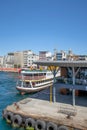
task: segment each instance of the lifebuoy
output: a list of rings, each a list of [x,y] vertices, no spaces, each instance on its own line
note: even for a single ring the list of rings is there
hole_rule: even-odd
[[[31,118],[27,118],[25,122],[25,127],[33,127],[34,129],[35,125],[35,120]]]
[[[25,124],[26,118],[22,117],[22,122],[21,126],[24,127],[25,127]]]
[[[44,121],[38,120],[37,120],[35,124],[35,130],[46,130],[46,123]]]
[[[69,130],[68,127],[64,126],[59,126],[58,130]]]
[[[13,113],[12,112],[8,112],[5,114],[5,118],[7,122],[7,123],[11,123],[13,118]]]
[[[47,125],[47,130],[58,130],[58,129],[57,125],[51,122],[48,122]]]
[[[18,127],[21,126],[22,122],[22,117],[19,115],[14,115],[13,118],[12,124],[14,127]]]

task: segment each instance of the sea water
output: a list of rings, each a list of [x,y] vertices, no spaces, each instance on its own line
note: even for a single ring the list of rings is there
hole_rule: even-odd
[[[18,74],[16,73],[2,72],[0,72],[0,130],[19,130],[19,127],[18,129],[16,128],[12,128],[12,126],[6,123],[6,122],[2,117],[2,110],[6,108],[7,106],[13,104],[11,103],[16,102],[23,99],[27,97],[29,97],[29,95],[20,95],[16,89],[16,83],[18,79]]]

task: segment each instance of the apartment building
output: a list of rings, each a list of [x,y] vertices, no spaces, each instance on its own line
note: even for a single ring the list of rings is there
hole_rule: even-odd
[[[39,60],[43,60],[45,61],[48,60],[46,61],[52,60],[52,56],[51,52],[47,51],[39,51]]]
[[[32,52],[34,51],[29,50],[27,54],[27,66],[29,67],[33,66],[31,67],[37,67],[37,65],[32,62],[39,60],[39,56],[34,53]]]
[[[0,67],[3,67],[3,56],[0,56]]]
[[[23,52],[21,51],[16,51],[18,52],[14,52],[14,67],[19,68],[19,67],[23,67],[24,66],[23,57]]]
[[[15,58],[14,63],[16,66],[20,66],[21,68],[26,67],[35,66],[37,65],[33,64],[33,62],[39,59],[38,55],[34,54],[33,51],[29,50],[26,50],[24,51],[15,52],[14,55],[14,60]]]
[[[6,56],[3,57],[3,67],[9,68],[13,68],[14,66],[14,53],[13,52],[9,52]]]
[[[65,51],[61,50],[61,51],[56,53],[56,60],[66,60],[67,58],[67,53]]]
[[[78,55],[78,60],[87,60],[87,55]]]

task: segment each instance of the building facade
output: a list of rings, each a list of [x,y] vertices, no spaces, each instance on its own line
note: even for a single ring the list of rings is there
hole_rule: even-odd
[[[34,54],[33,51],[29,50],[24,50],[26,51],[16,52],[14,54],[14,58],[15,56],[14,60],[15,58],[14,63],[16,66],[21,66],[19,67],[24,68],[34,66],[38,66],[32,63],[40,58],[37,56],[39,55]]]
[[[0,67],[3,67],[3,56],[0,56]]]
[[[61,52],[57,52],[56,55],[56,60],[66,60],[67,59],[67,55],[65,51],[59,51]]]
[[[14,53],[13,52],[9,52],[5,57],[4,55],[3,62],[3,67],[10,68],[14,68]]]
[[[29,50],[27,56],[27,66],[30,67],[37,67],[37,65],[32,62],[39,60],[39,56],[34,53],[32,52],[34,51]]]
[[[41,60],[47,61],[52,60],[52,56],[51,52],[47,51],[39,51],[39,60],[43,61]]]

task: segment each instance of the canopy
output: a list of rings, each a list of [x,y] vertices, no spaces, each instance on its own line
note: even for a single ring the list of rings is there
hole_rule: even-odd
[[[68,61],[35,61],[34,63],[38,65],[47,66],[53,66],[66,67],[87,67],[87,61],[84,60],[84,61],[79,60],[81,61],[70,61],[66,60]]]

